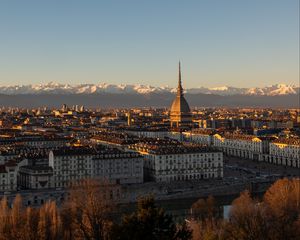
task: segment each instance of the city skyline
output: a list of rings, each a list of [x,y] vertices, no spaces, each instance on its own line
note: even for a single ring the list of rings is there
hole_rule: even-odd
[[[236,239],[240,240],[259,239],[298,239],[300,234],[300,122],[299,99],[300,95],[299,42],[299,0],[226,0],[155,1],[125,0],[97,1],[67,0],[63,1],[12,0],[0,2],[0,240],[18,239],[27,240],[35,239],[156,240]]]
[[[21,2],[13,1],[0,3],[0,27],[2,34],[0,41],[0,85],[31,84],[44,84],[52,81],[61,83],[76,84],[84,83],[139,84],[176,87],[176,65],[179,59],[182,60],[184,88],[226,86],[245,87],[262,87],[279,83],[299,85],[299,2],[295,0],[287,3],[282,1],[254,1],[250,3],[230,0],[225,3],[220,1],[206,2],[191,1],[187,4],[176,1],[143,3],[134,1],[124,3],[120,2],[100,3],[93,1],[84,4],[77,1],[42,3],[34,1]]]

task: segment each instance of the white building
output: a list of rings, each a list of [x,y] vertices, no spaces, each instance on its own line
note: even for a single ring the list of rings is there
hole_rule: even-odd
[[[24,140],[24,144],[25,146],[34,147],[46,148],[53,147],[59,147],[66,146],[71,140],[71,138],[61,137],[56,136],[54,137],[50,137],[32,138],[28,138]]]
[[[110,148],[103,146],[98,146],[93,148],[89,147],[82,147],[64,148],[51,151],[49,155],[49,164],[53,169],[53,179],[54,187],[66,187],[73,181],[86,178],[95,178],[106,179],[113,182],[124,184],[139,183],[143,183],[143,159],[139,154],[131,152],[125,152],[114,148]]]
[[[134,135],[139,137],[148,138],[164,138],[169,137],[170,134],[168,130],[164,129],[154,129],[144,128],[146,129],[138,128],[133,128],[125,130],[126,133]]]
[[[145,157],[144,168],[145,177],[146,179],[158,182],[167,182],[189,180],[216,178],[223,178],[223,153],[221,152],[208,150],[207,148],[203,148],[198,145],[190,144],[183,144],[175,140],[148,139],[129,146],[130,149],[137,151]]]
[[[17,153],[13,152],[14,151],[10,151],[6,150],[8,151],[0,151],[0,165],[2,165],[9,161],[10,160],[11,160],[17,157]]]
[[[17,181],[18,183],[18,187],[21,189],[45,189],[52,188],[53,186],[53,171],[52,167],[47,166],[43,165],[35,165],[31,166],[23,166],[19,168]]]
[[[17,189],[17,174],[21,166],[27,165],[27,160],[22,160],[22,161],[18,163],[14,160],[10,160],[4,164],[0,165],[0,192],[12,191],[16,191]]]
[[[264,161],[268,161],[271,163],[288,166],[296,167],[300,168],[300,139],[284,138],[280,138],[275,140],[270,143],[270,148],[269,155],[265,157]]]
[[[197,143],[202,145],[211,146],[213,143],[213,131],[206,129],[194,129],[191,131],[183,132],[184,139],[190,142]]]
[[[219,134],[215,134],[213,137],[213,146],[218,149],[224,152],[226,155],[261,161],[263,156],[269,152],[269,139],[267,138],[258,137],[250,135],[232,134],[226,134],[222,136]]]
[[[117,148],[123,150],[127,145],[135,143],[139,138],[137,136],[126,133],[115,132],[113,131],[102,131],[104,132],[99,132],[94,136],[91,138],[90,139],[91,144],[96,144],[111,147]]]

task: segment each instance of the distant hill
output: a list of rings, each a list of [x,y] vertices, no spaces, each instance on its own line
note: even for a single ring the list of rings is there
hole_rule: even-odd
[[[0,94],[0,106],[33,107],[39,107],[43,106],[54,107],[59,107],[64,103],[70,105],[84,105],[88,107],[98,107],[102,108],[117,107],[123,108],[130,107],[169,107],[176,94],[170,92],[150,93],[145,94],[133,93],[109,93],[103,92],[101,93],[80,93],[69,93],[71,94],[62,93],[18,94]],[[288,94],[271,96],[267,95],[245,95],[241,94],[227,95],[208,94],[200,93],[187,93],[185,96],[191,107],[199,106],[197,107],[265,107],[294,108],[299,107],[299,94]]]

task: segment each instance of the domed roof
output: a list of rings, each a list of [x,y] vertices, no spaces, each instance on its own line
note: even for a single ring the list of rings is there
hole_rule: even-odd
[[[177,95],[172,104],[171,107],[170,112],[171,110],[171,114],[174,113],[190,113],[190,108],[185,98],[183,97],[185,96],[179,95],[179,96]]]
[[[183,95],[183,89],[181,83],[181,72],[180,61],[179,64],[179,75],[177,93],[176,97],[174,100],[171,106],[171,110],[170,108],[171,114],[179,114],[181,113],[186,114],[190,113],[190,108],[186,100]]]

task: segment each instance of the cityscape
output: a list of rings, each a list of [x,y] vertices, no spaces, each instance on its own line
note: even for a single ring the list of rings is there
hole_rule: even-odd
[[[298,109],[204,108],[191,109],[183,92],[180,63],[177,92],[169,109],[159,108],[108,109],[102,110],[89,109],[84,106],[68,106],[64,103],[61,108],[55,109],[41,108],[35,109],[1,108],[1,121],[0,190],[11,205],[17,194],[21,195],[23,205],[37,207],[54,200],[57,204],[62,204],[69,198],[68,191],[74,182],[86,179],[104,179],[115,185],[111,193],[111,200],[123,205],[135,203],[140,197],[152,194],[158,200],[164,202],[171,200],[204,198],[211,196],[225,200],[226,205],[243,190],[247,189],[253,194],[260,196],[278,179],[300,177],[300,117]],[[191,216],[183,210],[172,213],[181,220]]]
[[[73,83],[63,80],[59,83],[47,81],[36,83],[34,79],[18,83],[19,74],[12,71],[10,80],[7,64],[0,77],[0,240],[12,239],[35,240],[46,239],[129,240],[220,240],[263,240],[300,239],[300,107],[299,66],[293,69],[297,73],[284,83],[273,82],[260,84],[259,80],[252,85],[242,79],[237,87],[230,81],[223,87],[216,87],[212,80],[196,85],[189,72],[189,61],[172,59],[175,64],[171,67],[166,63],[164,76],[175,76],[166,83],[147,82],[95,82],[89,83],[82,79]],[[90,4],[76,3],[72,12],[88,6],[91,16],[98,18]],[[116,67],[111,73],[115,76],[124,69]],[[71,14],[66,10],[56,16],[65,20],[64,14]],[[243,5],[233,0],[230,3],[241,9]],[[299,1],[291,1],[287,6],[299,6]],[[13,5],[0,3],[4,8],[13,9]],[[62,10],[63,6],[54,5],[48,7]],[[215,8],[200,1],[202,7]],[[100,3],[91,4],[100,11]],[[179,12],[185,6],[176,4]],[[283,3],[274,3],[279,10]],[[154,11],[148,4],[148,11]],[[73,13],[69,16],[76,21]],[[299,64],[299,44],[297,52]],[[193,2],[194,7],[201,6]],[[253,3],[258,10],[258,3]],[[51,25],[44,25],[51,30]],[[269,72],[275,71],[273,66]],[[59,27],[55,20],[54,26]]]

